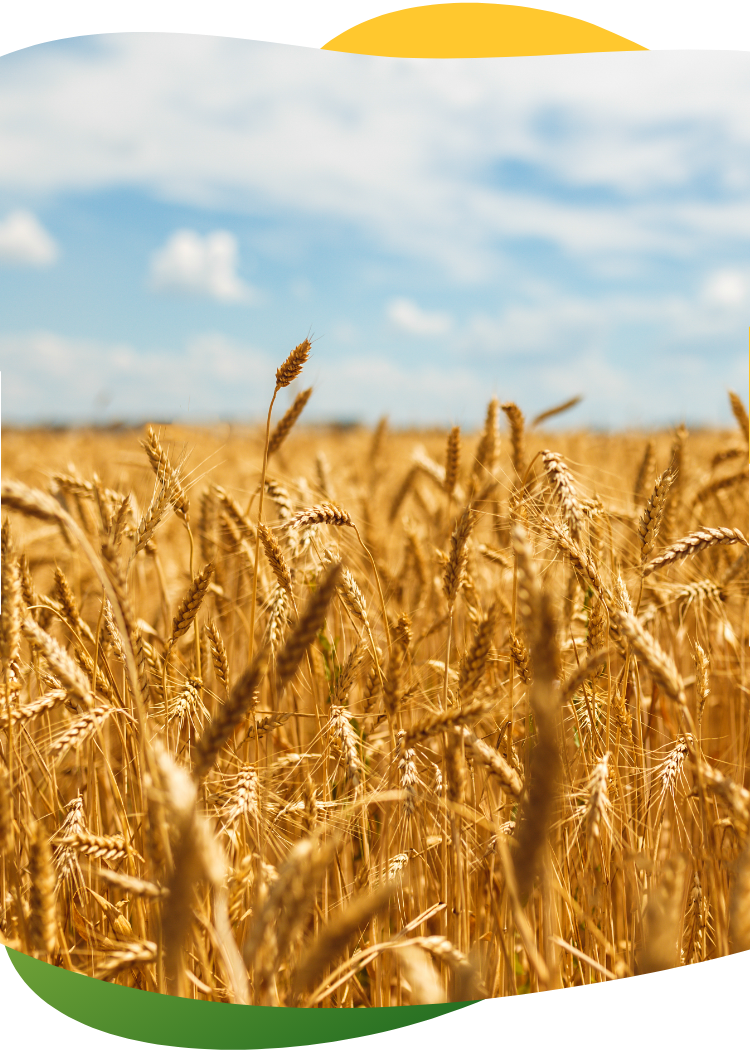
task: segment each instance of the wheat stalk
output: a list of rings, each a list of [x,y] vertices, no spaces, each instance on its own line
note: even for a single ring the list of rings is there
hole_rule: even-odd
[[[737,528],[704,528],[692,533],[675,543],[644,567],[644,576],[650,575],[667,565],[684,559],[708,548],[715,545],[728,546],[738,542],[747,547],[748,542],[744,534]]]

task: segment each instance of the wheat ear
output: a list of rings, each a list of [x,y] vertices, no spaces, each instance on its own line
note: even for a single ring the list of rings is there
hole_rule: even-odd
[[[273,406],[279,390],[291,384],[299,375],[310,354],[311,342],[306,339],[295,348],[276,372],[276,385],[269,405],[264,442],[258,506],[258,526],[262,523],[267,468],[269,452],[270,428]],[[254,650],[255,628],[259,563],[260,537],[256,538],[249,629],[249,656],[252,657]]]

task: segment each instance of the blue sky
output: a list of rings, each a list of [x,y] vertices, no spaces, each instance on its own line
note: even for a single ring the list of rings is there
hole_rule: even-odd
[[[220,38],[136,34],[62,41],[0,58],[0,364],[5,422],[258,417],[267,404],[275,367],[309,331],[318,338],[305,380],[316,387],[308,417],[374,420],[387,412],[394,423],[476,425],[491,394],[517,402],[529,415],[582,391],[586,400],[559,423],[612,427],[729,422],[726,388],[747,394],[747,332],[750,314],[750,56],[740,53],[636,53],[467,61],[387,60]]]

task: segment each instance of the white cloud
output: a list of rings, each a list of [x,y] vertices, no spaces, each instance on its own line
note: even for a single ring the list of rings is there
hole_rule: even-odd
[[[349,418],[370,422],[385,414],[395,424],[450,424],[455,421],[473,424],[481,423],[486,403],[484,383],[476,367],[438,364],[418,365],[357,346],[349,357],[332,360],[322,368],[310,415],[323,420]]]
[[[52,237],[33,214],[25,210],[18,210],[8,214],[4,219],[0,220],[0,262],[36,266],[48,266],[55,262],[59,255],[58,246]]]
[[[627,53],[504,60],[409,62],[188,35],[121,34],[80,44],[60,42],[0,60],[0,194],[6,203],[124,188],[144,192],[158,202],[245,214],[255,219],[269,289],[291,265],[294,303],[307,299],[337,357],[348,347],[339,382],[326,393],[332,415],[348,402],[366,416],[368,399],[409,419],[414,408],[411,381],[429,379],[431,403],[419,416],[449,421],[482,406],[492,389],[532,411],[582,389],[572,370],[590,378],[613,418],[667,416],[665,403],[701,415],[700,399],[716,384],[723,418],[726,386],[738,389],[743,378],[728,372],[747,318],[750,272],[739,267],[750,230],[750,56],[742,53]],[[169,411],[176,401],[155,377],[179,367],[184,401],[252,413],[243,358],[255,365],[246,348],[216,335],[163,351],[91,344],[51,336],[0,348],[5,366],[26,356],[62,385],[47,401],[72,411],[79,399],[63,390],[60,367],[84,368],[99,388],[115,378],[117,403],[143,410],[143,396]],[[256,293],[240,275],[235,237],[176,232],[153,254],[152,285],[240,305]],[[410,291],[418,275],[423,306],[401,296],[386,308],[386,319],[406,337],[436,337],[428,346],[389,334],[386,357],[359,312],[373,290],[380,312],[385,293]],[[337,287],[336,265],[365,261],[361,306],[342,306]],[[650,384],[628,393],[613,367],[637,361]],[[205,383],[205,359],[215,371],[213,383]],[[429,345],[430,365],[416,364]],[[556,356],[560,376],[546,370]],[[314,300],[298,272],[308,275]]]
[[[727,362],[719,373],[712,355],[686,354],[682,350],[651,360],[647,374],[611,355],[596,336],[582,343],[562,333],[541,371],[519,354],[482,365],[459,359],[413,361],[354,343],[344,357],[318,357],[308,418],[317,420],[357,418],[369,422],[381,414],[388,414],[394,424],[480,425],[490,396],[517,402],[528,416],[583,391],[585,399],[568,424],[579,422],[620,427],[688,422],[733,423],[726,389],[746,394],[747,366],[743,354]],[[141,348],[43,332],[0,336],[0,363],[3,367],[3,416],[6,423],[43,421],[68,422],[101,419],[103,395],[107,397],[106,419],[256,420],[265,414],[262,381],[272,383],[278,358],[219,333],[196,335],[179,348]]]
[[[418,336],[436,336],[445,334],[451,329],[452,321],[450,316],[441,312],[431,312],[423,310],[414,302],[406,298],[396,298],[389,303],[386,309],[386,314],[388,321],[401,331]]]
[[[150,268],[150,282],[156,290],[207,296],[221,303],[252,303],[256,297],[255,290],[240,278],[237,273],[239,255],[236,237],[227,231],[214,231],[202,237],[194,231],[183,229],[175,232],[169,237],[164,246],[156,250],[152,256]]]
[[[0,364],[3,368],[3,419],[9,422],[92,420],[101,414],[99,398],[105,394],[112,397],[106,411],[107,417],[140,420],[147,418],[259,418],[264,410],[257,386],[259,381],[272,382],[277,362],[261,350],[216,333],[195,335],[179,348],[143,348],[39,331],[19,334],[0,334]]]
[[[641,344],[627,355],[627,364],[652,371],[657,352],[696,345],[712,350],[714,359],[723,358],[728,348],[733,349],[740,330],[746,327],[746,296],[750,289],[750,276],[734,270],[721,270],[710,276],[696,293],[623,294],[616,292],[573,296],[549,284],[538,284],[536,290],[516,299],[497,314],[473,314],[455,330],[453,344],[455,350],[468,358],[475,355],[548,359],[555,351],[561,356],[572,349],[582,350],[594,342],[615,349],[618,338],[630,329],[647,330],[652,351],[650,357]]]
[[[706,280],[703,292],[704,297],[708,302],[730,308],[739,306],[746,302],[750,294],[750,278],[747,273],[734,269],[722,269],[711,274]]]
[[[716,211],[726,207],[729,236],[736,238],[736,217],[748,214],[750,115],[750,57],[742,53],[618,53],[474,61],[402,61],[206,37],[123,34],[102,39],[84,53],[65,43],[34,50],[0,64],[0,150],[0,188],[42,192],[136,185],[170,201],[249,212],[299,212],[352,227],[389,250],[438,264],[450,275],[471,280],[503,267],[507,238],[541,238],[575,256],[650,252],[680,254],[716,229]],[[500,191],[492,176],[506,164],[542,173],[546,187],[526,187],[522,179]],[[591,191],[585,202],[563,194],[566,189]],[[695,192],[701,182],[713,192]]]

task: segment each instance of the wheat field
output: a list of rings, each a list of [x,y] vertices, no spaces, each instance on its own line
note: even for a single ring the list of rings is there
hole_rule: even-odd
[[[554,432],[554,418],[572,403],[538,414],[491,398],[480,433],[378,429],[295,426],[304,407],[314,416],[315,396],[299,388],[311,347],[307,340],[293,351],[268,385],[269,427],[144,426],[141,431],[6,429],[3,434],[0,776],[1,942],[62,967],[129,986],[214,1001],[317,1007],[356,1007],[472,1000],[599,982],[696,962],[750,948],[750,877],[748,761],[748,418],[742,399],[729,393],[736,429],[613,433]]]

